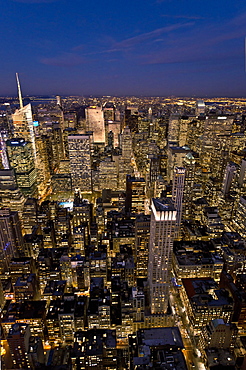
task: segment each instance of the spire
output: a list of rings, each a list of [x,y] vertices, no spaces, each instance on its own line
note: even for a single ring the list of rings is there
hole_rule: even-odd
[[[21,91],[20,84],[19,80],[18,73],[16,73],[16,77],[18,90],[18,94],[19,98],[20,108],[23,108],[23,104]]]

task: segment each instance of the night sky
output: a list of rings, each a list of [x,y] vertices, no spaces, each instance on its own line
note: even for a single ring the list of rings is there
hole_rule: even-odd
[[[23,95],[53,94],[70,95],[96,95],[195,96],[199,97],[214,96],[246,96],[245,48],[246,26],[246,0],[195,0],[112,0],[3,0],[1,4],[0,25],[1,32],[0,43],[0,95],[16,95],[15,71],[19,73]]]

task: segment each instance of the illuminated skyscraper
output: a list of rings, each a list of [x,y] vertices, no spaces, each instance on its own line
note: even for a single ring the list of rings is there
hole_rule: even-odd
[[[32,146],[30,142],[26,142],[23,138],[17,138],[16,139],[8,140],[6,143],[8,156],[10,167],[14,169],[17,181],[18,186],[24,194],[26,194],[30,196],[34,196],[36,192],[37,187],[36,180],[36,172],[33,153]]]
[[[166,312],[168,304],[169,291],[171,275],[172,249],[176,226],[176,211],[172,201],[168,198],[153,198],[151,204],[151,213],[150,234],[149,251],[148,274],[148,278],[150,293],[150,305],[152,314],[162,314]]]
[[[19,213],[19,217],[22,218],[22,213],[25,201],[25,197],[24,196],[20,190],[17,185],[15,174],[13,169],[8,169],[10,170],[5,169],[7,170],[0,170],[0,206],[10,208],[12,212],[13,211],[18,211]]]
[[[225,196],[226,195],[229,193],[232,183],[234,177],[236,173],[237,169],[238,166],[234,163],[233,162],[229,162],[226,168],[224,175],[224,177],[222,185],[222,192]]]
[[[176,114],[174,114],[170,116],[168,126],[168,141],[169,145],[174,146],[178,146],[179,131],[180,123],[180,116]]]
[[[192,154],[188,153],[184,159],[183,164],[185,168],[185,182],[184,187],[183,206],[183,210],[185,217],[189,217],[191,213],[192,204],[193,196],[193,192],[195,173],[195,168],[196,162]]]
[[[86,125],[87,131],[92,131],[93,133],[93,142],[96,143],[105,143],[105,131],[104,116],[102,107],[95,106],[91,106],[91,107],[86,108],[85,112],[86,114]]]
[[[13,115],[12,116],[14,132],[14,136],[17,138],[23,138],[27,141],[30,141],[32,144],[34,156],[36,159],[36,154],[35,139],[33,121],[31,104],[27,104],[26,106],[23,106],[23,104],[20,85],[19,81],[18,74],[16,74],[18,90],[19,99],[20,105],[20,109],[17,109]]]
[[[1,167],[1,163],[4,169],[9,169],[9,164],[7,156],[6,144],[4,140],[3,135],[0,130],[0,165]]]
[[[144,213],[145,211],[145,197],[146,199],[145,190],[146,186],[144,178],[137,178],[133,176],[127,175],[126,178],[126,212],[139,213]]]
[[[146,278],[148,274],[148,264],[149,246],[150,224],[150,215],[138,214],[140,215],[136,215],[135,228],[135,241],[136,263],[136,274],[138,278]]]
[[[34,155],[35,157],[36,155],[35,139],[34,132],[32,114],[31,104],[29,104],[18,110],[12,115],[14,130],[14,136],[17,138],[23,138],[27,141],[30,141],[32,144]]]
[[[50,169],[49,165],[48,154],[46,143],[44,137],[37,137],[36,140],[37,156],[35,161],[35,165],[37,173],[37,182],[38,192],[41,197],[45,192],[46,192],[47,188],[51,181]]]
[[[72,186],[73,190],[77,189],[79,188],[81,192],[91,192],[92,190],[91,162],[91,151],[90,149],[91,139],[89,135],[82,135],[77,134],[73,135],[69,135],[68,138],[69,155],[70,165],[70,170],[72,181]]]
[[[184,190],[185,176],[185,168],[181,167],[176,167],[174,170],[173,182],[172,193],[172,199],[177,212],[176,219],[176,227],[175,238],[179,238],[181,219],[182,215],[183,197]]]
[[[131,163],[132,151],[132,139],[131,132],[129,128],[130,127],[125,127],[124,130],[121,135],[121,140],[122,156],[119,157],[119,188],[123,190],[125,190],[126,184],[126,175],[132,175],[133,171]]]
[[[20,221],[17,212],[11,212],[10,209],[0,209],[0,275],[4,275],[4,272],[6,272],[10,262],[11,258],[18,256],[23,244]]]
[[[204,114],[205,112],[205,104],[203,100],[197,100],[196,105],[196,113],[197,115]]]

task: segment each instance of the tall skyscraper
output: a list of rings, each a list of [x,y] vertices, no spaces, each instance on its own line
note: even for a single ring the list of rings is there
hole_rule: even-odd
[[[91,107],[86,108],[85,112],[86,114],[86,125],[87,131],[92,131],[93,133],[93,142],[96,143],[105,143],[105,129],[104,116],[102,107],[95,106],[91,106]]]
[[[140,215],[136,215],[135,228],[135,242],[136,264],[136,276],[139,278],[146,278],[148,275],[148,265],[149,247],[150,225],[150,215],[138,214]]]
[[[150,306],[152,314],[162,314],[166,312],[168,304],[169,291],[170,285],[173,241],[176,227],[176,211],[172,201],[168,198],[153,198],[151,204],[151,212],[150,235],[149,250],[148,273],[148,278],[150,293]]]
[[[196,113],[197,115],[204,114],[205,112],[205,104],[203,100],[197,100],[196,103]]]
[[[177,114],[172,114],[169,119],[168,128],[168,142],[170,146],[178,146],[179,131],[180,125],[180,116]]]
[[[237,169],[238,166],[234,163],[233,162],[229,162],[226,168],[224,175],[224,177],[222,185],[222,192],[225,196],[226,195],[229,193],[232,183],[234,177],[236,173]]]
[[[176,225],[175,238],[178,238],[180,233],[180,229],[182,213],[183,199],[184,190],[185,176],[185,168],[181,167],[176,167],[174,170],[173,182],[172,191],[172,199],[177,212],[176,219]]]
[[[35,140],[33,122],[31,104],[29,104],[18,110],[12,115],[14,130],[14,136],[17,138],[23,138],[27,141],[30,141],[32,144],[34,155],[36,157],[36,153]]]
[[[7,140],[6,144],[7,146],[7,150],[10,167],[14,169],[17,181],[18,186],[24,194],[31,196],[35,196],[37,188],[36,179],[37,177],[36,172],[33,152],[31,143],[26,141],[22,138],[17,138],[15,139]]]
[[[145,211],[145,198],[146,200],[145,190],[146,186],[144,178],[136,178],[135,176],[127,175],[126,178],[126,202],[125,204],[126,212],[139,213],[144,213]]]
[[[6,170],[8,169],[5,170],[0,170],[0,206],[10,208],[12,212],[13,211],[18,211],[19,213],[19,217],[22,218],[22,213],[25,201],[25,197],[24,196],[18,187],[16,179],[13,169]]]
[[[10,209],[0,209],[0,275],[4,275],[8,268],[11,258],[18,256],[21,249],[23,245],[23,240],[21,230],[21,226],[20,221],[18,216],[18,212],[11,212]]]
[[[72,181],[72,186],[73,190],[77,189],[79,188],[81,192],[91,192],[92,190],[91,160],[91,152],[90,147],[91,143],[91,139],[89,135],[82,135],[76,134],[74,135],[69,135],[68,138],[69,155],[70,165],[70,170]]]
[[[30,141],[32,144],[34,156],[36,159],[36,152],[35,139],[33,121],[31,104],[30,103],[25,106],[23,106],[23,104],[18,74],[16,74],[18,90],[19,100],[20,104],[20,108],[19,110],[18,108],[12,116],[14,132],[14,136],[17,138],[23,138],[27,141]]]
[[[25,234],[31,234],[33,230],[33,229],[37,224],[37,218],[38,210],[37,199],[35,198],[28,198],[25,202],[24,206],[23,215],[23,227]]]
[[[191,153],[188,153],[185,158],[184,157],[183,163],[185,170],[185,182],[184,186],[183,205],[183,211],[185,215],[185,217],[189,217],[191,213],[192,208],[193,192],[195,173],[195,169],[196,163],[195,159]]]
[[[126,184],[126,175],[132,175],[133,171],[131,163],[132,151],[132,139],[131,132],[129,128],[130,127],[125,127],[121,135],[121,142],[122,156],[119,157],[119,188],[123,190],[125,190]]]
[[[7,155],[6,144],[4,139],[3,136],[2,132],[0,130],[0,166],[3,165],[1,166],[5,169],[9,169],[9,164]]]

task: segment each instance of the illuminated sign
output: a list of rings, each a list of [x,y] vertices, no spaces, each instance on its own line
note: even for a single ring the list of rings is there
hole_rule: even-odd
[[[39,122],[37,121],[33,121],[33,126],[35,127],[39,126]]]

